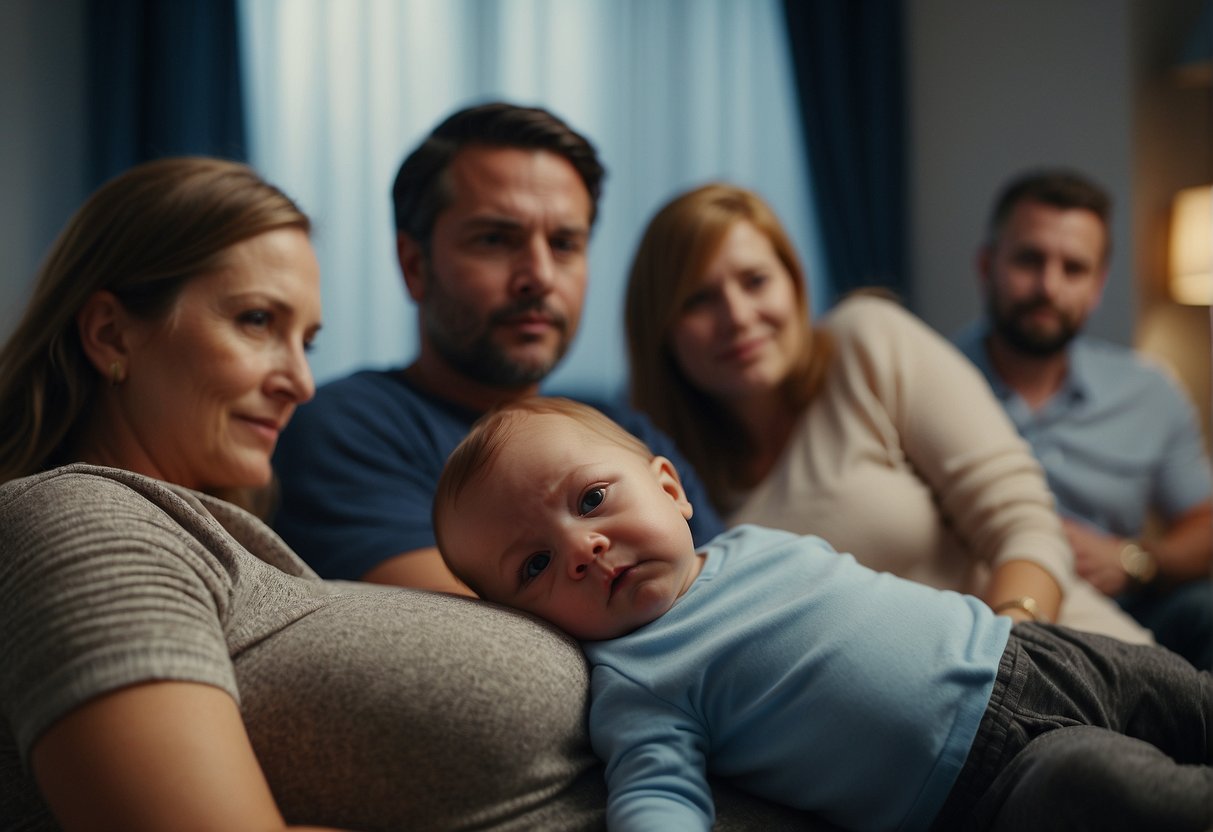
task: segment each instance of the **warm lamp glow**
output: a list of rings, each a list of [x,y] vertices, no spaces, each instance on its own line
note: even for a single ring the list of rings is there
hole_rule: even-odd
[[[1173,205],[1171,229],[1169,270],[1171,295],[1177,302],[1192,305],[1213,305],[1213,185],[1183,189],[1177,194]]]

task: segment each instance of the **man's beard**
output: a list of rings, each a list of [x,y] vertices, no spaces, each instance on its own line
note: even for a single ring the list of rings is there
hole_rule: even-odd
[[[1081,330],[1084,320],[1077,320],[1054,307],[1048,300],[1037,298],[1003,308],[992,295],[987,302],[987,311],[995,332],[1012,349],[1024,355],[1039,358],[1051,357],[1064,351]],[[1038,308],[1050,308],[1057,313],[1059,325],[1056,330],[1049,332],[1039,331],[1023,323],[1023,318]]]
[[[422,324],[430,341],[445,361],[458,371],[481,384],[494,387],[513,388],[537,383],[547,376],[567,351],[569,343],[567,318],[550,309],[543,298],[522,298],[492,312],[485,321],[481,321],[460,302],[447,294],[431,271],[428,280],[428,296],[422,312]],[[517,360],[492,339],[498,324],[520,315],[540,311],[549,318],[559,334],[559,340],[549,357],[530,360]]]

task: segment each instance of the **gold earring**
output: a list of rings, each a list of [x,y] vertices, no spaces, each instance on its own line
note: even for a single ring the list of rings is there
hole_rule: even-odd
[[[110,374],[111,386],[117,387],[125,381],[125,372],[124,365],[118,361],[113,361],[110,366]]]

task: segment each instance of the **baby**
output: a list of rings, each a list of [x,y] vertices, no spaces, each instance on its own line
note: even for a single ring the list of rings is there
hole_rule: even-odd
[[[807,811],[850,829],[1209,829],[1213,824],[1213,678],[1168,652],[1033,623],[1015,626],[974,597],[938,590],[867,569],[821,540],[752,526],[736,527],[697,552],[687,522],[692,512],[673,465],[596,411],[563,399],[532,398],[486,414],[452,454],[435,493],[434,525],[440,549],[452,571],[484,598],[540,616],[580,640],[592,667],[591,740],[606,764],[611,830],[709,829],[715,817],[707,770],[757,795]]]

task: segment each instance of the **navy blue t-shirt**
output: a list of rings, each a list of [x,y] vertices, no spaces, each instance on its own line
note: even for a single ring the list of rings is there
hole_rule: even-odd
[[[280,439],[272,461],[281,486],[281,504],[272,522],[277,533],[324,578],[355,579],[396,554],[436,546],[431,521],[432,496],[447,458],[481,413],[433,399],[408,383],[400,370],[359,372],[321,387],[313,401],[300,407]],[[588,401],[675,464],[694,511],[690,524],[696,545],[704,544],[724,529],[701,483],[670,440],[638,412]]]

